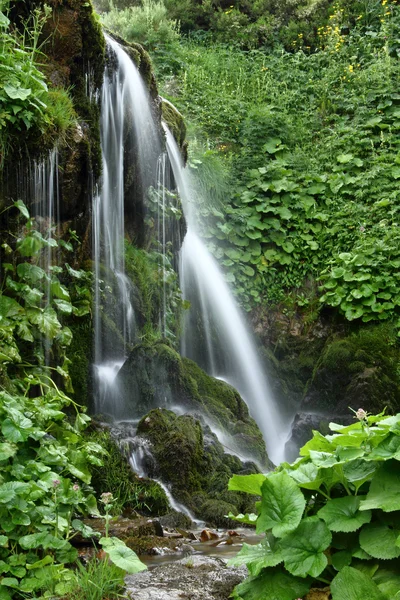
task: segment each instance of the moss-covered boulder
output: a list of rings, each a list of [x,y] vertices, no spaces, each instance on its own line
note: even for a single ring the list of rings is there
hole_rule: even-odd
[[[215,526],[228,526],[232,525],[224,516],[229,513],[247,512],[253,508],[248,496],[235,492],[227,492],[227,485],[230,477],[235,473],[245,474],[256,471],[254,464],[244,463],[236,457],[225,453],[224,449],[210,429],[201,424],[199,420],[190,415],[177,415],[172,411],[164,409],[154,409],[139,422],[137,434],[151,441],[151,452],[154,458],[149,476],[161,479],[168,484],[174,497],[185,505],[198,517]]]
[[[264,465],[268,461],[262,435],[255,422],[249,414],[247,406],[235,389],[231,386],[206,374],[192,361],[183,358],[174,350],[164,343],[156,343],[152,345],[141,344],[135,347],[119,372],[115,381],[119,396],[119,418],[141,417],[153,408],[178,408],[184,412],[198,413],[206,419],[214,429],[218,429],[228,435],[235,451],[246,458],[251,457]]]
[[[396,333],[390,326],[382,325],[363,328],[345,337],[336,336],[328,340],[316,365],[311,379],[307,387],[302,405],[302,409],[312,411],[319,410],[334,416],[349,414],[349,406],[355,410],[361,407],[372,413],[378,413],[386,407],[389,414],[400,411],[400,378],[398,367],[400,356]]]

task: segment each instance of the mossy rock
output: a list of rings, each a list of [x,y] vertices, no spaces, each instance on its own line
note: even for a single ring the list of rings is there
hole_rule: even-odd
[[[251,512],[254,508],[252,501],[244,494],[227,491],[228,482],[234,473],[245,474],[258,471],[255,465],[244,464],[236,457],[225,453],[224,449],[210,429],[201,425],[200,421],[189,415],[178,415],[166,409],[154,409],[139,422],[137,432],[139,436],[143,436],[151,442],[151,452],[155,460],[151,467],[150,476],[161,479],[168,484],[174,497],[189,508],[199,518],[207,521],[215,526],[227,525],[226,519],[223,519],[224,510],[229,506],[228,512]],[[213,510],[221,501],[225,509]]]
[[[183,116],[173,104],[166,99],[162,98],[161,107],[162,117],[174,137],[179,148],[183,148],[186,136],[186,127]]]
[[[169,408],[178,406],[186,412],[196,412],[207,418],[219,429],[232,436],[233,443],[237,452],[245,457],[251,457],[264,465],[268,462],[264,442],[260,431],[254,420],[250,417],[247,406],[238,393],[232,386],[208,375],[191,360],[182,358],[177,352],[163,342],[150,345],[141,344],[135,347],[116,377],[115,383],[119,391],[119,418],[141,417],[153,408]]]
[[[316,365],[303,402],[303,409],[324,411],[332,416],[351,414],[348,407],[358,410],[359,406],[372,413],[379,413],[386,407],[390,414],[400,411],[400,376],[398,370],[400,355],[396,333],[390,325],[380,325],[378,326],[367,326],[345,337],[337,336],[328,340]]]
[[[220,528],[228,528],[232,529],[237,527],[237,522],[231,519],[225,518],[229,513],[238,514],[236,506],[224,501],[212,499],[206,501],[200,506],[199,511],[207,525],[208,525]]]
[[[91,371],[93,359],[93,323],[89,316],[78,318],[72,318],[68,324],[72,332],[72,341],[68,351],[68,356],[71,363],[69,367],[69,372],[74,392],[73,397],[80,405],[89,406],[89,399],[91,398],[92,386],[92,373]]]
[[[88,441],[100,444],[106,453],[102,460],[103,465],[92,465],[92,484],[98,496],[104,492],[111,492],[115,500],[113,508],[116,515],[128,510],[132,510],[152,516],[164,515],[170,511],[169,503],[164,491],[157,483],[149,479],[139,479],[132,470],[127,459],[113,439],[107,429],[98,429],[91,432],[88,436]]]

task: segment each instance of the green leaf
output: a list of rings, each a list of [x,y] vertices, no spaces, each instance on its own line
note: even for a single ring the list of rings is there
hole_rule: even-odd
[[[360,510],[381,509],[386,512],[390,512],[400,510],[400,465],[397,461],[391,460],[382,465],[376,473],[373,478],[370,485],[369,491],[365,499],[360,502]]]
[[[14,204],[15,207],[18,208],[21,213],[26,219],[30,219],[30,215],[28,210],[25,204],[22,200],[17,200]]]
[[[17,273],[19,277],[23,280],[27,281],[30,283],[35,284],[47,276],[44,270],[38,266],[30,263],[24,262],[26,263],[20,263],[17,267]]]
[[[300,578],[294,577],[281,569],[263,571],[259,576],[249,578],[235,588],[235,597],[244,600],[295,600],[304,596],[310,590],[310,583]]]
[[[249,571],[252,576],[257,576],[264,567],[274,567],[283,561],[282,552],[277,548],[273,550],[267,540],[265,540],[261,543],[256,545],[251,545],[244,543],[242,548],[236,556],[228,561],[228,566],[237,566],[246,565]]]
[[[14,299],[4,295],[0,294],[0,318],[7,318],[15,316],[24,311],[23,307]]]
[[[68,314],[68,315],[72,313],[72,308],[73,308],[71,303],[64,300],[59,299],[55,299],[54,302],[60,312],[64,314]]]
[[[12,99],[16,99],[25,100],[32,94],[32,90],[29,88],[23,88],[18,86],[18,87],[11,84],[6,84],[3,88],[6,94]]]
[[[331,558],[331,561],[334,568],[338,571],[342,570],[344,566],[348,566],[351,564],[352,558],[352,552],[348,551],[341,551],[334,553]]]
[[[228,483],[228,490],[245,492],[251,494],[261,496],[261,487],[266,479],[265,475],[261,474],[252,474],[250,475],[233,475]]]
[[[330,544],[332,539],[331,533],[325,523],[316,517],[310,517],[302,520],[302,521],[297,529],[282,539],[280,545],[286,569],[295,576],[305,577],[307,574],[317,578],[325,568],[328,562],[324,552]]]
[[[147,567],[140,560],[134,551],[127,547],[122,541],[114,537],[108,538],[100,538],[99,542],[107,553],[114,564],[128,573],[132,574],[147,570]]]
[[[336,575],[331,584],[332,600],[387,600],[381,592],[378,587],[369,576],[352,567],[345,567]]]
[[[27,236],[17,242],[17,249],[22,256],[27,257],[31,257],[37,255],[43,246],[43,241],[37,237],[33,236]]]
[[[349,153],[347,154],[341,154],[337,156],[337,160],[338,162],[343,164],[351,162],[353,158],[353,154]]]
[[[370,522],[372,515],[371,511],[359,512],[360,498],[358,497],[348,496],[346,497],[328,500],[324,507],[319,510],[317,514],[321,518],[326,522],[331,531],[340,532],[352,532],[357,530],[364,524]]]
[[[227,516],[230,519],[238,521],[238,522],[246,524],[255,526],[258,517],[259,516],[254,513],[248,513],[244,514],[240,513],[236,515],[234,513],[230,512],[229,512]]]
[[[296,469],[288,471],[289,476],[296,481],[299,486],[306,489],[315,490],[319,489],[324,480],[317,466],[310,462],[302,464]]]
[[[61,330],[61,325],[57,318],[57,314],[54,309],[48,307],[44,310],[36,309],[31,308],[26,310],[26,313],[30,322],[33,324],[38,326],[39,331],[52,340]]]
[[[51,292],[53,296],[62,300],[69,301],[70,301],[70,295],[67,289],[61,284],[59,280],[54,278],[51,282]]]
[[[268,476],[261,487],[262,495],[262,500],[260,510],[260,515],[257,521],[257,534],[272,528],[272,533],[277,537],[282,537],[287,533],[294,530],[299,525],[305,506],[306,502],[304,497],[297,485],[287,473],[283,472],[279,473],[274,473]]]
[[[361,529],[359,539],[360,545],[363,550],[375,558],[386,560],[396,558],[400,556],[400,548],[396,545],[396,541],[399,535],[400,531],[381,523],[373,523],[365,526]]]

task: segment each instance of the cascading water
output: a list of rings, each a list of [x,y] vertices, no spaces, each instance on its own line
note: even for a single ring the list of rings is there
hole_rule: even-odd
[[[129,346],[135,339],[135,316],[131,300],[132,294],[132,285],[125,273],[124,244],[125,236],[125,214],[128,210],[125,189],[127,177],[126,155],[134,146],[137,150],[136,179],[143,190],[150,184],[151,175],[155,169],[157,157],[160,153],[158,135],[151,112],[148,95],[137,69],[126,53],[116,41],[106,37],[110,60],[105,73],[101,101],[101,145],[103,161],[103,176],[101,190],[93,200],[93,236],[95,271],[95,372],[97,387],[95,397],[95,407],[97,412],[115,416],[115,392],[113,382],[126,357]],[[110,318],[114,324],[111,329],[109,325]]]
[[[192,307],[186,319],[182,337],[182,354],[197,362],[211,374],[225,380],[236,388],[245,400],[264,437],[269,455],[273,462],[278,463],[284,459],[284,449],[290,430],[290,420],[281,413],[272,395],[267,377],[248,328],[215,261],[196,232],[196,221],[192,203],[195,199],[194,188],[188,172],[184,167],[181,155],[173,136],[165,126],[168,153],[183,206],[188,228],[181,250],[180,267],[181,288],[185,299],[190,301]],[[198,317],[200,318],[204,343],[199,345]]]

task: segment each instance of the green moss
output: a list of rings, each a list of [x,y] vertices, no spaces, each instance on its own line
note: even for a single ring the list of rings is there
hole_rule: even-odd
[[[173,135],[179,147],[182,147],[185,141],[186,133],[186,126],[182,114],[177,110],[175,106],[168,101],[163,99],[161,104],[162,116],[167,125],[169,129]]]
[[[93,351],[93,331],[91,317],[74,318],[69,324],[73,336],[71,344],[68,351],[68,356],[71,361],[69,368],[75,399],[80,405],[88,406],[89,402],[91,385],[91,375],[90,371],[92,363]]]
[[[98,495],[104,492],[111,492],[116,500],[113,509],[115,514],[119,514],[125,510],[132,509],[153,516],[163,515],[169,511],[169,504],[165,494],[161,487],[154,481],[139,478],[134,474],[127,461],[116,444],[107,430],[91,432],[88,441],[100,444],[107,453],[103,460],[103,466],[92,465],[92,484]]]
[[[200,512],[207,524],[218,527],[231,528],[237,527],[237,522],[226,518],[226,515],[231,512],[234,514],[238,514],[236,506],[220,500],[208,500],[200,506]]]
[[[400,354],[396,333],[390,325],[374,325],[363,328],[344,337],[337,337],[327,340],[323,351],[315,367],[311,382],[308,387],[305,402],[307,407],[325,409],[334,414],[349,414],[348,406],[357,409],[360,405],[366,410],[373,413],[378,413],[386,406],[390,412],[397,412],[400,408],[400,376],[398,370],[398,365]]]

